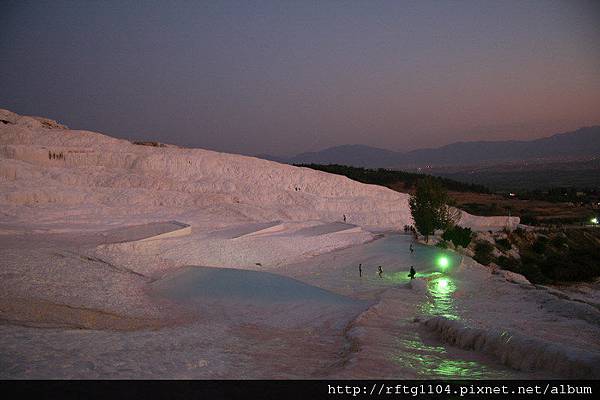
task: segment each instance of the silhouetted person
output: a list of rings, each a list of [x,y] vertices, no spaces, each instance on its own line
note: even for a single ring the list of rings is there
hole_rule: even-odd
[[[359,273],[359,277],[362,277],[362,265],[360,262],[358,267]]]
[[[416,272],[413,266],[411,266],[410,269],[410,271],[408,275],[409,276],[411,280],[415,278]]]
[[[411,255],[414,251],[413,245],[411,242],[409,249],[410,249],[410,250]]]
[[[343,218],[344,224],[346,221],[346,216],[344,213]]]
[[[383,270],[382,271],[382,266],[378,266],[378,274],[380,278],[382,278]]]

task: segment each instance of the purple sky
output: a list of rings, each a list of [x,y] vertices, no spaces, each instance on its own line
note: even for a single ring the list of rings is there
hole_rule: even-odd
[[[238,153],[288,155],[343,144],[361,144],[401,151],[465,140],[529,139],[600,123],[600,1],[332,1],[102,1],[3,1],[0,14],[0,106],[19,113],[47,116],[75,128],[89,129],[125,138],[153,140]]]

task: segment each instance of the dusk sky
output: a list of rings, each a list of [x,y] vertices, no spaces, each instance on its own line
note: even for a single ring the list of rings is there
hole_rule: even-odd
[[[122,138],[151,140],[246,154],[290,155],[342,144],[361,144],[401,151],[467,140],[529,139],[600,123],[600,1],[305,1],[2,1],[0,6],[0,107],[22,114],[46,116],[75,128],[94,130]]]

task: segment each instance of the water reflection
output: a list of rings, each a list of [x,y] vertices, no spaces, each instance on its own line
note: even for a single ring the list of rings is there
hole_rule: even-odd
[[[386,273],[382,278],[386,283],[392,286],[400,286],[400,284],[406,283],[410,281],[410,279],[408,276],[408,271],[402,270],[400,271],[394,271]]]
[[[413,238],[406,235],[390,235],[380,240],[317,257],[297,266],[286,267],[285,272],[309,283],[351,296],[380,302],[373,312],[355,321],[355,327],[359,333],[360,357],[364,357],[369,371],[365,371],[362,361],[346,368],[355,376],[371,376],[370,367],[380,365],[386,377],[433,379],[471,378],[482,379],[514,377],[514,372],[506,370],[478,353],[442,344],[437,337],[414,322],[415,315],[422,315],[426,318],[438,315],[453,319],[459,319],[461,309],[456,300],[463,289],[462,282],[453,275],[460,268],[461,255],[430,246],[414,245],[414,253],[408,251]],[[416,278],[410,285],[409,270],[412,265],[416,271]],[[380,264],[384,270],[382,276],[377,275],[377,268]],[[362,277],[358,271],[359,262],[362,266]]]
[[[417,372],[418,377],[429,378],[458,378],[481,379],[496,377],[500,377],[502,373],[486,367],[480,363],[475,361],[454,358],[449,355],[445,347],[441,346],[425,344],[416,334],[412,338],[398,339],[398,348],[402,349],[391,358],[397,364]]]
[[[441,274],[433,274],[431,278],[427,280],[428,295],[426,301],[420,305],[420,309],[421,313],[428,316],[441,316],[455,320],[459,319],[454,301],[454,294],[456,290],[456,285],[454,281],[451,277]]]

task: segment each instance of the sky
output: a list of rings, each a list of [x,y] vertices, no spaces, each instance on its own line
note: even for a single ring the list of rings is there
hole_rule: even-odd
[[[269,1],[49,1],[3,0],[0,6],[0,107],[22,114],[50,117],[76,129],[86,129],[133,140],[150,140],[236,153],[287,156],[344,144],[362,144],[398,151],[439,146],[458,141],[520,139],[527,140],[600,123],[600,2],[593,0],[468,1],[287,0]]]

